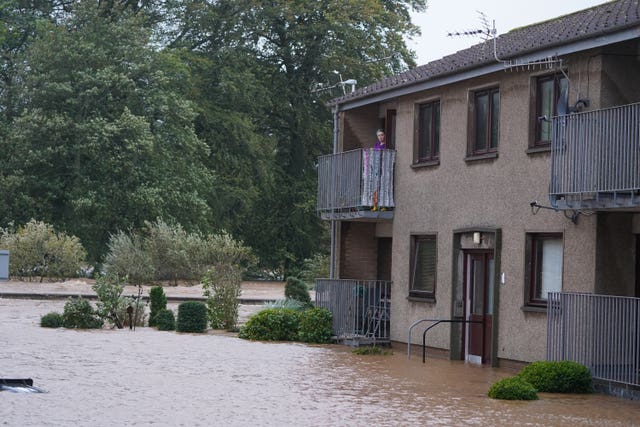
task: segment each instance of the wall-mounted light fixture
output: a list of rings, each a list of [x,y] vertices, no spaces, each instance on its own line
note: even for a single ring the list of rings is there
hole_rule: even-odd
[[[479,232],[474,232],[473,235],[473,243],[476,244],[476,245],[481,243],[482,239],[481,233]]]

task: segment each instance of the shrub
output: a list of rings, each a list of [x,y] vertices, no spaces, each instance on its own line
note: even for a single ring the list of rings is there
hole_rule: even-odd
[[[123,278],[116,274],[111,273],[104,275],[99,275],[92,287],[98,298],[96,313],[101,317],[108,320],[112,324],[119,328],[123,328],[124,316],[123,316],[126,311],[127,301],[121,296],[126,282]]]
[[[161,311],[166,309],[167,305],[167,298],[162,287],[158,285],[151,288],[149,292],[150,308],[149,322],[149,326],[152,327],[157,325],[157,321],[156,317]]]
[[[329,310],[322,308],[312,308],[304,311],[300,314],[299,319],[298,340],[309,343],[328,343],[331,341],[332,331],[332,315]]]
[[[141,236],[134,234],[128,235],[119,230],[115,235],[111,235],[108,244],[108,252],[105,258],[104,268],[107,273],[114,274],[128,278],[129,283],[135,285],[139,285],[151,282],[154,276],[154,270],[149,253],[145,250],[143,241]]]
[[[299,275],[300,279],[306,284],[308,289],[313,289],[316,278],[322,278],[329,277],[330,269],[330,257],[326,254],[315,254],[313,257],[304,259],[302,268]]]
[[[155,323],[158,329],[162,331],[170,331],[175,329],[175,319],[173,311],[166,309],[161,309],[157,314],[155,318]]]
[[[495,399],[510,400],[537,400],[538,396],[534,387],[534,386],[519,376],[505,378],[494,383],[490,388],[488,392],[488,396]]]
[[[190,332],[201,333],[205,331],[207,327],[207,310],[204,303],[191,301],[182,303],[178,307],[178,313],[176,325],[176,330],[179,332]]]
[[[63,326],[64,322],[62,314],[55,312],[51,312],[41,317],[40,323],[41,327],[54,328],[58,328]]]
[[[227,264],[219,264],[214,268],[210,269],[202,279],[202,285],[207,307],[208,317],[212,328],[217,329],[223,328],[229,330],[234,329],[237,322],[240,291],[240,286],[242,278],[240,268],[236,266]]]
[[[252,340],[279,341],[292,341],[297,339],[299,320],[299,312],[291,309],[285,309],[273,308],[263,310],[249,318],[245,325],[239,329],[239,337]]]
[[[585,366],[573,361],[538,361],[525,366],[518,375],[531,384],[540,392],[571,393],[589,393],[593,391],[592,386],[592,379],[590,371]]]
[[[102,328],[103,324],[103,320],[98,316],[96,314],[89,301],[80,297],[75,298],[69,298],[65,304],[63,314],[63,324],[65,328],[92,329]]]
[[[311,300],[308,289],[303,281],[295,277],[288,277],[286,281],[285,288],[285,297],[299,301],[306,306],[311,306]]]
[[[285,308],[300,311],[304,310],[305,306],[300,301],[292,299],[281,299],[273,301],[268,301],[263,304],[263,308]]]
[[[51,225],[38,221],[32,220],[14,232],[5,231],[0,237],[0,247],[7,249],[11,252],[10,274],[22,278],[38,278],[41,282],[45,277],[62,279],[70,277],[76,277],[84,264],[86,253],[78,238],[61,233],[57,233]]]
[[[375,346],[367,346],[359,347],[353,350],[352,351],[353,354],[360,355],[391,355],[394,353],[390,350],[384,350],[381,348],[374,345]]]

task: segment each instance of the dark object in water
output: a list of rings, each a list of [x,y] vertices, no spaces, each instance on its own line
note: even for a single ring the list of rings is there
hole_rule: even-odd
[[[46,391],[37,387],[33,386],[33,380],[29,378],[27,379],[6,379],[0,378],[0,391],[8,391],[16,393],[45,393]]]

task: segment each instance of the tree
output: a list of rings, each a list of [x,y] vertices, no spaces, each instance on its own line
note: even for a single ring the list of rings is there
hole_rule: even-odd
[[[159,217],[177,219],[188,229],[207,228],[211,222],[211,208],[207,200],[215,179],[205,165],[209,148],[197,137],[193,123],[196,114],[192,104],[172,88],[182,76],[171,56],[156,52],[150,45],[151,32],[145,27],[144,16],[125,11],[106,20],[98,9],[86,2],[78,4],[72,16],[60,23],[43,24],[38,37],[28,49],[19,79],[22,83],[20,115],[14,119],[6,140],[1,143],[7,158],[3,168],[9,192],[21,195],[18,200],[25,208],[23,213],[18,209],[10,209],[5,215],[18,222],[26,214],[46,220],[80,237],[93,260],[100,259],[110,234],[118,230],[139,227],[146,221]]]

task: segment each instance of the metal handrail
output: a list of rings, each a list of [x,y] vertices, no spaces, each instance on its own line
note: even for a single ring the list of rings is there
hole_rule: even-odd
[[[421,319],[414,322],[409,328],[408,334],[407,351],[407,356],[410,360],[411,338],[411,332],[414,327],[423,322],[429,321],[435,323],[426,328],[423,332],[422,349],[422,362],[426,364],[426,333],[431,329],[441,323],[479,323],[483,324],[483,321],[478,321],[458,319],[430,319]]]

